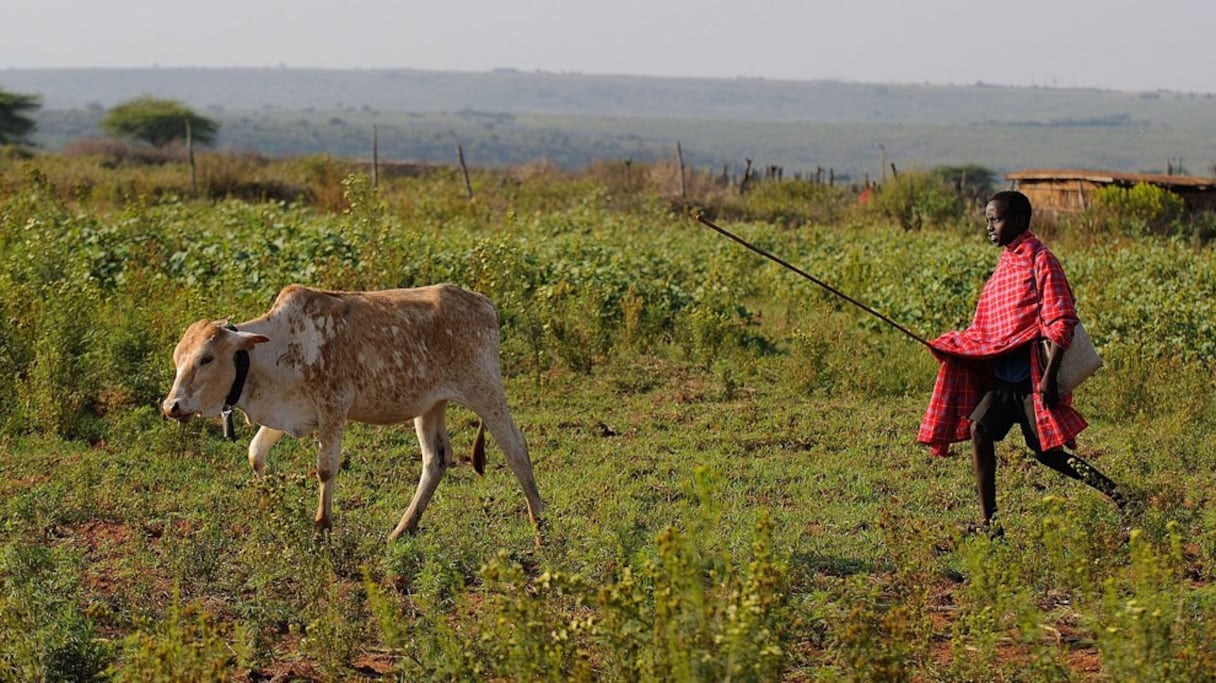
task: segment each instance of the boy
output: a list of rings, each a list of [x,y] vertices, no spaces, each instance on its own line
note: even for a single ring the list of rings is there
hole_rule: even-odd
[[[1075,447],[1075,438],[1088,424],[1071,405],[1071,396],[1059,396],[1055,379],[1063,352],[1069,346],[1077,319],[1073,295],[1058,260],[1029,229],[1033,209],[1027,197],[1016,190],[994,194],[985,209],[988,239],[1002,250],[997,266],[980,295],[972,325],[965,330],[948,332],[930,343],[931,351],[942,362],[928,409],[921,424],[918,441],[930,446],[936,455],[947,455],[951,443],[970,439],[984,528],[996,536],[1003,531],[992,526],[996,510],[994,442],[1002,440],[1015,422],[1020,425],[1024,439],[1038,461],[1071,478],[1080,480],[1110,497],[1123,510],[1128,502],[1115,483],[1082,459],[1063,450]],[[1046,351],[1035,341],[1046,339]]]

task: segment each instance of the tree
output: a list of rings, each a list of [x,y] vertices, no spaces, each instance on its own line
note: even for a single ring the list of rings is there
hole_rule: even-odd
[[[181,102],[144,96],[122,103],[110,110],[101,123],[102,130],[116,137],[129,138],[146,142],[156,147],[162,147],[176,140],[185,139],[188,121],[193,140],[202,144],[210,144],[219,128],[218,122],[198,114]]]
[[[0,89],[0,144],[29,144],[28,136],[35,129],[35,121],[27,115],[41,106],[41,98],[36,95],[13,93]]]
[[[986,167],[974,164],[969,164],[961,166],[939,166],[934,169],[935,173],[953,185],[956,189],[968,202],[973,203],[985,204],[994,191],[996,180],[996,173]]]

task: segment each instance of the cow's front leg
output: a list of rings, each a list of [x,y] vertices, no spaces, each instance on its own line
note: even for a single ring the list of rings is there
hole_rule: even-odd
[[[249,445],[248,456],[249,463],[255,473],[260,476],[264,473],[265,458],[270,449],[282,438],[285,432],[265,426],[261,426]]]
[[[319,484],[319,498],[315,521],[315,532],[320,533],[329,530],[332,526],[332,504],[337,475],[341,464],[340,446],[344,429],[344,422],[321,427],[318,436],[320,446],[317,463],[317,476]]]

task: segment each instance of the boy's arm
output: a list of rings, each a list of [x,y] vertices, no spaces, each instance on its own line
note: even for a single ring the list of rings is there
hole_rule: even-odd
[[[1053,406],[1059,401],[1057,375],[1063,354],[1064,348],[1055,342],[1048,339],[1047,344],[1047,361],[1037,391],[1043,395],[1045,403],[1049,406]]]
[[[1074,297],[1064,272],[1057,259],[1050,251],[1043,249],[1040,253],[1036,264],[1037,286],[1041,294],[1039,316],[1042,336],[1052,342],[1052,346],[1061,346],[1061,352],[1071,344],[1074,328],[1078,321]]]

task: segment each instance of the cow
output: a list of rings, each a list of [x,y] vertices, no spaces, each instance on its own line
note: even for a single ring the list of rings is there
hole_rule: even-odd
[[[390,426],[413,418],[422,453],[422,470],[415,494],[390,540],[415,529],[444,473],[453,463],[453,452],[445,424],[445,408],[450,400],[466,405],[481,418],[473,459],[480,474],[484,467],[484,431],[487,427],[506,455],[507,463],[523,488],[532,525],[539,529],[543,510],[524,437],[509,413],[499,365],[499,333],[497,312],[487,297],[447,284],[415,288],[374,291],[326,291],[298,285],[285,286],[266,315],[236,325],[202,319],[189,326],[172,353],[177,375],[161,407],[165,416],[185,423],[194,416],[231,418],[231,409],[239,409],[258,430],[248,447],[248,460],[257,477],[263,474],[267,452],[285,433],[297,438],[316,433],[319,444],[316,472],[320,490],[314,528],[319,534],[332,528],[332,503],[343,435],[348,421]]]

